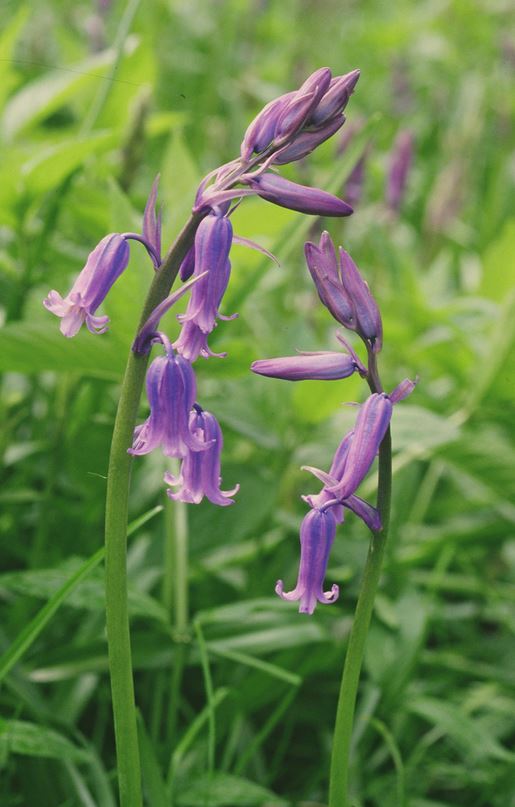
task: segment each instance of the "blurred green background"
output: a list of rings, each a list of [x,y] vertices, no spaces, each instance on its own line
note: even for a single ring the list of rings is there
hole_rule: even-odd
[[[367,545],[366,528],[351,515],[337,535],[326,580],[341,587],[340,602],[304,618],[272,592],[279,576],[292,588],[297,574],[299,524],[306,509],[299,496],[319,489],[300,465],[327,466],[354,414],[342,402],[362,399],[367,391],[360,380],[290,384],[249,374],[251,360],[303,350],[335,349],[335,323],[319,303],[302,258],[302,241],[328,227],[366,275],[383,312],[385,341],[380,365],[387,390],[407,376],[421,378],[414,395],[396,409],[393,426],[395,478],[392,532],[360,690],[352,763],[354,807],[513,807],[515,803],[515,643],[514,439],[513,434],[515,287],[513,84],[515,41],[511,4],[502,0],[424,0],[420,2],[261,0],[85,2],[3,2],[0,41],[0,352],[2,428],[0,622],[0,804],[7,806],[115,805],[116,790],[100,564],[83,565],[101,547],[106,467],[119,383],[151,268],[138,244],[132,248],[131,266],[107,299],[110,333],[65,340],[41,302],[51,287],[66,293],[93,246],[108,232],[139,229],[145,199],[155,174],[160,171],[166,244],[187,216],[198,180],[210,169],[236,156],[245,127],[266,101],[295,87],[316,67],[327,64],[336,75],[360,66],[362,73],[343,132],[361,127],[342,154],[338,136],[287,173],[301,182],[340,192],[353,166],[366,149],[365,181],[354,217],[330,224],[255,200],[245,201],[234,216],[235,230],[277,253],[281,268],[236,245],[224,311],[241,317],[220,325],[211,342],[229,358],[197,362],[200,402],[216,414],[225,429],[224,488],[242,483],[235,506],[226,509],[165,504],[162,455],[137,458],[133,472],[130,552],[132,627],[146,800],[150,806],[324,805],[338,683]],[[413,133],[416,154],[399,216],[385,209],[384,188],[394,139],[405,128]],[[56,594],[75,573],[84,579],[67,596]],[[165,324],[172,335],[178,324],[170,313]],[[373,496],[373,478],[362,489]]]

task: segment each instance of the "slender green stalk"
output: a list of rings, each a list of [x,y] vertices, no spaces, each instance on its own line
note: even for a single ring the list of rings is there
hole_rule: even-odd
[[[127,597],[127,571],[126,567],[128,500],[130,479],[131,458],[127,451],[130,446],[149,357],[138,355],[130,351],[124,377],[114,426],[108,471],[105,532],[106,566],[105,570],[107,635],[119,782],[120,800],[122,807],[138,807],[142,804],[140,766],[132,668]],[[177,274],[180,264],[191,245],[202,215],[191,216],[160,268],[156,273],[143,308],[140,327],[155,307],[166,297]]]
[[[350,751],[355,707],[360,675],[368,631],[381,571],[388,531],[390,512],[392,472],[391,461],[391,435],[389,427],[379,448],[379,465],[377,506],[381,516],[382,530],[372,534],[343,670],[336,715],[332,751],[329,790],[329,807],[349,807],[348,787]],[[372,392],[377,392],[382,390],[377,370],[375,355],[369,352],[369,372],[368,381]]]
[[[167,505],[168,514],[167,523],[167,533],[165,547],[165,565],[163,581],[163,603],[169,612],[173,612],[174,661],[170,685],[169,702],[166,730],[166,741],[172,755],[176,742],[178,707],[184,669],[190,636],[189,632],[188,577],[188,532],[187,505],[182,502],[168,500]]]

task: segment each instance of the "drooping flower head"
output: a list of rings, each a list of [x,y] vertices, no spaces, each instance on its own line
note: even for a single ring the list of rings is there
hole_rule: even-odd
[[[47,309],[62,319],[60,329],[65,337],[74,337],[84,322],[91,333],[104,333],[110,318],[106,316],[95,316],[96,311],[115,282],[127,266],[129,259],[129,247],[124,236],[116,233],[105,236],[90,254],[84,267],[78,276],[68,295],[64,298],[55,290],[50,291],[43,303]]]
[[[221,478],[220,472],[221,464],[220,458],[223,445],[223,439],[221,429],[215,417],[195,404],[189,418],[189,428],[192,435],[206,446],[205,451],[189,451],[182,462],[179,476],[175,477],[170,473],[166,473],[164,478],[165,482],[173,487],[179,487],[179,491],[167,490],[167,494],[172,500],[198,504],[205,496],[214,504],[221,506],[227,506],[234,503],[232,496],[236,494],[239,489],[239,484],[229,491],[220,490]]]
[[[194,322],[204,333],[209,334],[214,329],[219,312],[219,307],[228,283],[230,274],[230,267],[229,255],[232,244],[233,231],[230,219],[214,210],[213,213],[204,218],[199,226],[195,237],[194,254],[194,277],[206,272],[206,277],[194,286],[186,313],[178,317],[181,322]]]
[[[371,530],[376,531],[381,528],[378,511],[368,503],[356,496],[355,492],[367,474],[377,454],[391,419],[393,405],[403,400],[413,392],[416,382],[406,378],[388,395],[384,393],[375,393],[369,396],[358,412],[355,427],[344,436],[335,454],[328,473],[308,465],[302,468],[312,473],[325,484],[320,494],[302,497],[313,507],[322,507],[332,501],[334,509],[338,503],[350,509],[364,521]]]
[[[200,354],[204,357],[220,355],[212,352],[207,345],[207,336],[214,330],[218,319],[226,319],[218,311],[229,280],[231,267],[229,255],[233,239],[232,225],[229,218],[217,209],[202,220],[196,233],[193,256],[187,255],[184,263],[184,276],[198,277],[204,275],[194,286],[185,314],[178,317],[182,324],[181,332],[174,345],[177,351],[190,361],[195,361]]]
[[[323,590],[324,580],[329,556],[336,530],[336,520],[331,510],[311,509],[304,518],[300,530],[301,555],[297,583],[294,589],[289,592],[284,592],[283,580],[279,580],[276,585],[275,591],[282,599],[292,601],[299,600],[299,613],[313,614],[317,601],[323,604],[329,604],[335,602],[339,594],[339,588],[335,583],[328,592]]]
[[[158,334],[166,350],[165,355],[154,358],[147,372],[146,384],[148,400],[150,405],[150,414],[146,421],[135,428],[132,447],[127,452],[134,455],[147,454],[160,445],[165,456],[184,458],[191,451],[205,451],[208,445],[192,434],[189,428],[189,416],[196,397],[196,383],[194,373],[190,363],[183,357],[175,353],[167,338],[162,334]]]
[[[130,254],[129,241],[139,241],[145,248],[156,270],[159,266],[161,261],[160,253],[161,221],[155,210],[158,182],[157,177],[153,184],[145,209],[143,220],[143,235],[131,232],[110,234],[104,237],[89,255],[86,264],[79,274],[67,296],[63,298],[57,290],[51,290],[43,302],[47,309],[62,319],[60,329],[65,337],[75,337],[84,322],[89,331],[95,334],[105,333],[110,317],[94,315],[116,281],[128,265]]]

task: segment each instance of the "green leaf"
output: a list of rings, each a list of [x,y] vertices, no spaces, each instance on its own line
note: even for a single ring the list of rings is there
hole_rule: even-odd
[[[146,730],[143,719],[139,711],[137,715],[138,723],[138,735],[141,763],[143,784],[148,803],[154,807],[168,807],[169,801],[164,780],[161,771],[158,759],[156,757],[154,748]]]
[[[211,777],[203,777],[177,794],[177,804],[181,807],[226,807],[265,807],[286,807],[288,802],[277,796],[271,791],[244,778],[222,773],[217,773]]]
[[[81,564],[78,568],[52,595],[47,603],[38,613],[23,629],[12,644],[0,659],[0,681],[5,677],[12,667],[16,664],[37,638],[49,622],[60,606],[78,587],[81,583],[95,568],[104,558],[105,550],[102,546],[97,552]],[[155,515],[164,509],[159,505],[128,524],[128,535],[132,534]],[[159,618],[163,616],[162,609],[158,608]],[[38,571],[25,573],[31,575],[38,574]],[[146,602],[151,598],[145,598]],[[157,606],[159,605],[152,601]]]
[[[29,15],[29,8],[22,5],[6,25],[3,19],[3,30],[0,35],[0,108],[2,108],[5,99],[12,86],[16,83],[11,61],[15,50],[16,43]]]
[[[47,603],[29,623],[25,626],[11,646],[0,659],[0,682],[14,665],[30,647],[48,623],[62,603],[89,573],[100,563],[104,555],[104,548],[102,548],[80,566],[77,570],[55,593]]]
[[[39,151],[27,162],[22,166],[21,174],[28,194],[32,196],[45,194],[48,190],[56,187],[70,174],[83,163],[91,154],[108,150],[116,145],[118,138],[118,134],[114,132],[100,132],[86,137],[76,138],[71,141],[62,142],[56,145],[51,145]]]
[[[60,334],[58,323],[53,315],[49,314],[49,322],[17,322],[6,325],[0,332],[0,372],[38,373],[47,370],[58,372],[70,372],[97,377],[118,380],[122,374],[126,356],[120,349],[119,343],[111,333],[96,336],[83,331],[71,340]]]
[[[453,741],[470,761],[478,761],[485,758],[490,758],[505,761],[515,761],[515,755],[506,750],[488,731],[485,724],[467,715],[459,708],[453,704],[428,697],[416,697],[408,705],[409,710],[430,722]]]
[[[50,71],[26,85],[13,96],[6,105],[0,125],[0,132],[8,142],[13,141],[19,133],[34,125],[76,97],[82,97],[87,90],[91,90],[98,86],[98,82],[106,80],[101,71],[113,63],[116,56],[115,49],[110,49],[89,57],[72,68]],[[137,43],[133,36],[126,42],[125,53],[132,53]]]
[[[506,222],[500,235],[489,247],[484,255],[483,264],[484,268],[482,282],[479,290],[481,294],[500,303],[512,291],[515,284],[515,265],[513,259],[515,252],[515,218],[511,218]]]
[[[353,401],[358,399],[362,396],[363,388],[363,380],[357,374],[341,381],[309,381],[295,382],[293,393],[293,405],[295,414],[299,421],[307,423],[318,423],[323,421],[334,414],[342,405],[347,400]]]
[[[30,722],[14,720],[6,720],[0,719],[0,757],[5,758],[8,753],[20,754],[29,756],[81,762],[90,761],[90,756],[88,752],[75,746],[66,738],[55,731]]]

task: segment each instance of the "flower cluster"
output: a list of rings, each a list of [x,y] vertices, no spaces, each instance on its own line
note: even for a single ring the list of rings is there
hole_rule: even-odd
[[[332,380],[345,378],[356,372],[368,380],[372,393],[359,409],[354,428],[342,439],[328,472],[308,466],[303,468],[316,476],[324,485],[318,494],[302,496],[310,508],[302,523],[300,531],[301,553],[297,584],[291,592],[285,593],[280,579],[276,586],[276,593],[285,600],[298,600],[300,613],[312,614],[317,603],[330,604],[338,598],[338,587],[334,584],[329,592],[324,592],[323,587],[327,564],[337,525],[344,521],[345,509],[351,510],[374,532],[381,530],[380,513],[376,508],[356,495],[356,491],[371,468],[390,423],[394,405],[412,392],[415,383],[405,378],[389,396],[381,390],[376,370],[376,355],[382,348],[382,324],[380,312],[367,284],[349,255],[341,247],[337,253],[328,232],[323,232],[318,246],[308,241],[305,245],[306,261],[321,301],[339,323],[360,336],[366,347],[369,360],[368,369],[361,361],[351,346],[338,334],[339,341],[346,347],[347,353],[326,352],[310,353],[303,352],[296,356],[255,361],[251,367],[253,371],[262,375],[294,381],[306,379]]]
[[[132,350],[139,355],[148,354],[153,345],[161,345],[165,353],[152,360],[147,373],[146,384],[150,413],[146,421],[135,429],[130,454],[146,454],[160,446],[164,454],[182,460],[178,477],[166,473],[169,498],[198,504],[204,497],[221,506],[230,505],[237,490],[221,491],[220,458],[223,442],[220,426],[212,414],[203,410],[196,400],[196,382],[192,365],[198,358],[223,357],[209,349],[208,338],[220,320],[231,319],[237,315],[224,316],[220,310],[231,272],[230,251],[233,243],[242,243],[269,254],[256,244],[234,235],[230,217],[243,197],[256,196],[277,205],[311,215],[348,216],[353,212],[351,206],[339,198],[320,189],[300,185],[279,175],[275,168],[301,159],[334,134],[345,123],[344,110],[359,78],[358,70],[334,78],[328,68],[321,68],[308,77],[301,87],[270,102],[251,123],[244,136],[239,157],[209,173],[200,183],[192,212],[197,226],[194,242],[186,252],[179,270],[183,286],[157,305],[137,334]],[[53,289],[44,301],[46,308],[62,319],[61,330],[66,337],[75,336],[84,322],[92,333],[102,333],[107,329],[108,317],[95,315],[98,308],[129,262],[129,240],[143,243],[157,273],[167,264],[161,262],[161,217],[156,212],[158,182],[156,178],[145,208],[142,233],[110,234],[103,239],[91,254],[68,295],[64,298]],[[327,353],[317,359],[319,378],[342,378],[356,371],[365,374],[366,370],[355,353],[347,346],[348,353]],[[182,328],[174,342],[158,329],[162,316],[185,292],[192,292],[185,313],[178,317]],[[308,377],[313,356],[306,354],[298,357],[297,378]],[[330,535],[332,514],[313,518],[319,532]]]

